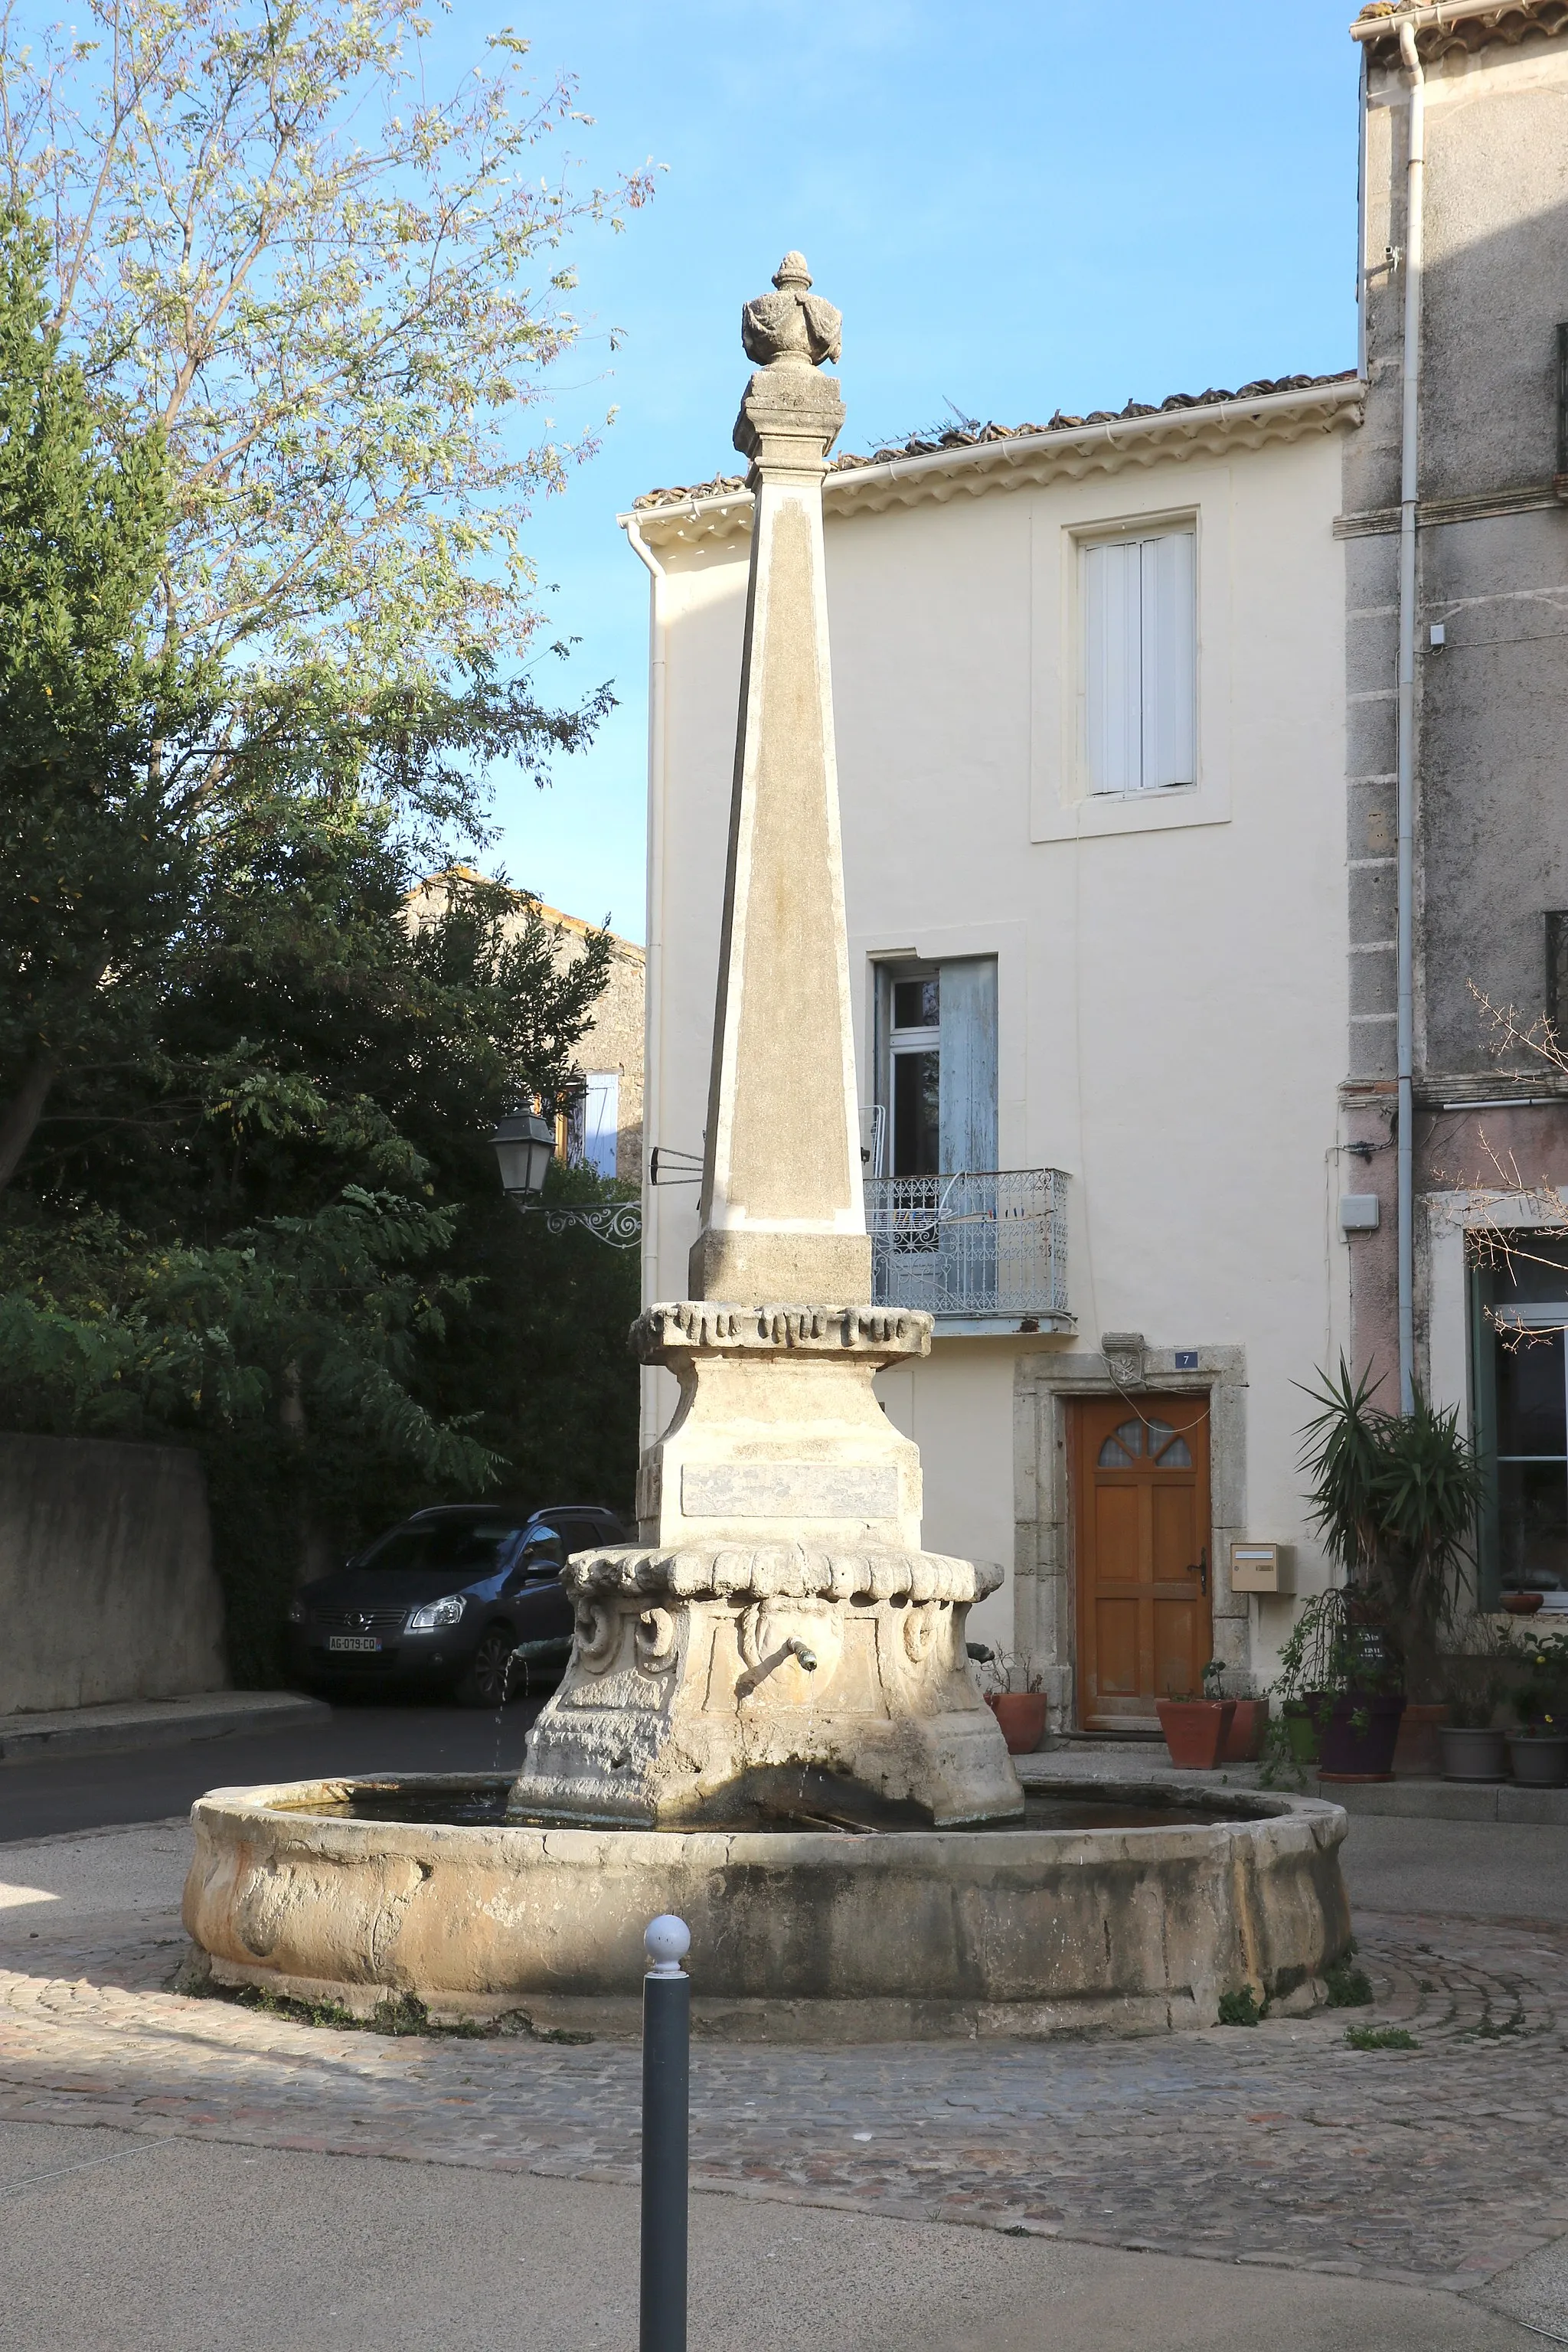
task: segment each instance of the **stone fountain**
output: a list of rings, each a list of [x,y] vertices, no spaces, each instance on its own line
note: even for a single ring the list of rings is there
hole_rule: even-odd
[[[752,374],[735,429],[755,500],[700,1213],[686,1299],[652,1307],[633,1328],[637,1355],[675,1373],[679,1402],[638,1471],[639,1544],[576,1554],[564,1572],[576,1611],[574,1652],[562,1685],[540,1715],[515,1784],[449,1790],[457,1819],[438,1820],[442,1786],[414,1779],[217,1793],[200,1801],[185,1920],[220,1978],[369,2002],[395,1988],[468,2013],[524,2008],[536,2022],[634,2017],[645,1920],[675,1910],[691,1925],[699,2019],[762,2032],[1040,2032],[1097,2024],[1142,2031],[1211,2020],[1223,1990],[1310,1978],[1348,1939],[1337,1808],[1286,1799],[1237,1800],[1219,1820],[1144,1790],[1151,1816],[1116,1828],[1037,1825],[968,1660],[965,1618],[1002,1571],[922,1549],[919,1454],[881,1412],[872,1385],[879,1368],[930,1350],[931,1318],[874,1306],[863,1205],[829,666],[820,483],[845,411],[823,362],[838,357],[840,320],[794,252],[742,320]]]

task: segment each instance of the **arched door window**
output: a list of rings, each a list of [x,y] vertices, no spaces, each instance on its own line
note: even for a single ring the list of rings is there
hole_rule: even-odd
[[[1163,1421],[1136,1417],[1124,1422],[1101,1444],[1096,1465],[1104,1468],[1131,1466],[1143,1459],[1161,1468],[1191,1470],[1194,1461],[1186,1440]]]

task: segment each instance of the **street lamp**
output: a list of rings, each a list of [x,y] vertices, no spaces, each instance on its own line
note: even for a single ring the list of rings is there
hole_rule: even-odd
[[[554,1150],[554,1125],[535,1111],[519,1111],[502,1118],[490,1139],[498,1159],[503,1191],[521,1206],[527,1198],[541,1195]]]
[[[535,1112],[513,1112],[500,1121],[490,1139],[497,1156],[503,1191],[521,1214],[543,1213],[546,1232],[556,1235],[579,1227],[613,1248],[627,1250],[640,1246],[642,1225],[640,1202],[619,1199],[584,1205],[543,1202],[541,1197],[554,1152],[554,1123]]]

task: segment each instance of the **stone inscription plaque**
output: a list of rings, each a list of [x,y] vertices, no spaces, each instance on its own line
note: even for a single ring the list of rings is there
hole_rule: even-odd
[[[899,1514],[899,1477],[894,1465],[780,1463],[687,1465],[682,1467],[681,1501],[683,1514],[689,1517],[837,1519],[892,1519]]]

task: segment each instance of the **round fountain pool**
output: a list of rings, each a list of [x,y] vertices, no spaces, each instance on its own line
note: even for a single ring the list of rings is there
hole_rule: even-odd
[[[416,1993],[437,2017],[524,2013],[538,2030],[637,2031],[646,1921],[674,1910],[691,1926],[694,2030],[750,2039],[837,2041],[1098,2031],[1145,2033],[1215,2022],[1221,1995],[1250,1987],[1259,1997],[1310,1981],[1347,1948],[1351,1921],[1337,1854],[1348,1824],[1342,1810],[1312,1800],[1182,1782],[1065,1780],[1030,1797],[1022,1821],[973,1829],[806,1825],[798,1814],[750,1826],[673,1831],[552,1825],[507,1811],[511,1779],[406,1775],[215,1790],[194,1807],[197,1845],[184,1895],[184,1923],[219,1980],[370,2010],[390,1990]]]

